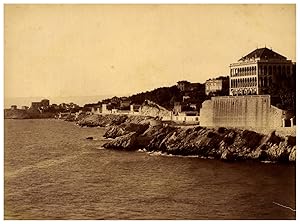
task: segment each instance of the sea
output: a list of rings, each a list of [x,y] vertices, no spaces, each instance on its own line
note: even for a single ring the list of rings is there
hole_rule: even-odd
[[[295,164],[264,163],[253,161],[230,162],[193,157],[165,156],[158,153],[150,153],[138,151],[126,151],[103,149],[102,144],[109,140],[102,137],[106,128],[86,128],[78,127],[75,123],[52,119],[37,119],[33,120],[4,120],[4,219],[9,220],[142,220],[208,220],[289,219],[296,219],[296,173]],[[87,137],[94,137],[88,141]]]

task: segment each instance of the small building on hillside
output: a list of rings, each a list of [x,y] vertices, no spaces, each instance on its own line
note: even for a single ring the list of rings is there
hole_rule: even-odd
[[[51,102],[47,99],[42,99],[44,100],[40,100],[42,101],[40,102],[42,107],[47,108],[45,107],[49,107],[50,103]]]
[[[220,77],[211,79],[208,79],[205,83],[205,94],[208,95],[214,95],[212,96],[219,95],[228,95],[229,87],[229,77],[223,76]]]
[[[34,109],[38,109],[42,106],[41,103],[42,102],[32,102],[31,104],[31,108]]]
[[[191,83],[185,80],[181,81],[178,81],[177,84],[177,88],[181,91],[183,92],[188,90],[188,88]]]
[[[129,100],[122,100],[120,103],[120,109],[123,110],[129,110],[130,108],[131,101]]]
[[[11,110],[16,110],[17,109],[17,105],[11,105]]]
[[[182,107],[181,102],[174,102],[173,114],[176,115],[177,115],[182,112]]]
[[[198,91],[202,89],[202,85],[204,84],[198,83],[192,83],[185,80],[183,81],[178,81],[177,84],[177,88],[182,92],[194,91]]]
[[[133,114],[140,114],[141,106],[142,105],[136,104],[131,104],[130,107],[130,113]]]

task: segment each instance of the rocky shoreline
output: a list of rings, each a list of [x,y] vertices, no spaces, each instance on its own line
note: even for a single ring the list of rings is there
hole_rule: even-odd
[[[274,130],[267,135],[248,130],[243,130],[235,128],[209,128],[197,126],[191,127],[182,127],[160,121],[148,116],[110,115],[90,115],[83,118],[76,123],[81,126],[95,127],[98,126],[107,128],[103,137],[113,139],[102,146],[107,149],[128,150],[141,150],[151,152],[158,152],[166,154],[188,156],[195,156],[233,161],[238,160],[278,161],[283,162],[295,162],[296,158],[296,136],[278,136]]]

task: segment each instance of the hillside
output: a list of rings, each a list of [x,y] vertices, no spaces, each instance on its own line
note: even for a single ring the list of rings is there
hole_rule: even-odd
[[[111,103],[112,105],[119,106],[121,101],[130,101],[131,104],[142,104],[145,100],[149,100],[169,110],[172,110],[174,106],[174,102],[182,102],[184,96],[190,98],[184,102],[187,102],[197,104],[199,107],[203,101],[208,100],[206,99],[210,98],[205,95],[205,85],[199,83],[198,88],[191,90],[185,91],[181,91],[176,85],[169,87],[164,87],[158,88],[153,90],[135,94],[128,97],[115,97],[104,100],[98,103]]]

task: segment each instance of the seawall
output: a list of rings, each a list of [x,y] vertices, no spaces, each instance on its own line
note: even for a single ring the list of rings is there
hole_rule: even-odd
[[[296,160],[296,137],[291,135],[283,136],[277,135],[275,131],[271,131],[267,134],[258,133],[254,131],[234,128],[209,128],[197,126],[191,127],[180,127],[158,121],[151,117],[144,116],[110,115],[93,115],[85,117],[77,123],[82,126],[98,126],[107,127],[104,137],[113,139],[102,146],[105,148],[123,150],[133,150],[144,149],[150,152],[158,152],[176,155],[205,157],[232,161],[237,160],[279,161],[286,162]]]

